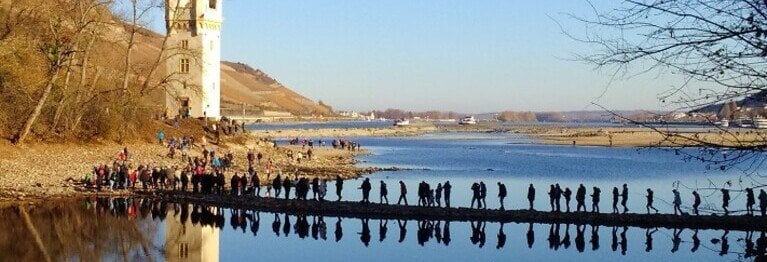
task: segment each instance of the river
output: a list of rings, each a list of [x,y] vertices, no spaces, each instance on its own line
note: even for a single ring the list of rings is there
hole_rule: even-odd
[[[242,260],[385,261],[503,261],[507,260],[596,261],[684,261],[753,260],[753,252],[767,244],[767,239],[760,232],[752,233],[739,231],[656,229],[566,225],[466,222],[370,220],[330,217],[300,216],[208,207],[183,206],[140,199],[81,199],[42,204],[29,210],[30,223],[24,222],[25,215],[16,208],[0,209],[6,221],[0,227],[6,233],[0,239],[0,259],[45,260],[45,254],[55,260],[147,260],[151,259],[174,261],[208,259],[226,261]],[[574,190],[582,182],[590,192],[595,185],[602,189],[601,212],[610,212],[612,187],[627,184],[630,191],[628,205],[630,212],[645,213],[645,188],[653,188],[656,196],[655,206],[663,213],[671,213],[671,189],[677,187],[683,195],[683,209],[689,212],[692,190],[697,189],[704,197],[703,214],[720,212],[721,194],[716,190],[707,188],[726,186],[732,189],[731,211],[744,209],[744,196],[740,190],[763,181],[761,166],[755,168],[746,163],[724,170],[696,161],[684,161],[684,153],[699,153],[691,149],[680,153],[675,150],[541,145],[522,135],[489,133],[436,133],[415,137],[377,138],[350,138],[372,153],[358,158],[364,166],[398,167],[406,170],[376,173],[368,176],[373,183],[372,199],[378,202],[379,180],[389,185],[389,202],[397,202],[399,180],[403,181],[409,186],[411,204],[415,203],[415,188],[420,181],[436,184],[449,180],[453,187],[453,206],[468,206],[470,202],[470,184],[476,181],[484,181],[488,188],[488,208],[498,208],[497,182],[505,183],[509,190],[505,205],[507,209],[527,209],[526,192],[531,183],[537,188],[536,209],[549,210],[546,192],[551,183]],[[344,199],[360,200],[359,180],[346,181]],[[329,199],[335,199],[333,183],[329,183]],[[38,243],[30,232],[43,236]]]

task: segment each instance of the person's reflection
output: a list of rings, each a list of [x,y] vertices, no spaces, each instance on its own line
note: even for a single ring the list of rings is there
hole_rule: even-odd
[[[673,228],[672,241],[672,248],[671,253],[674,253],[678,251],[679,250],[679,246],[682,240],[681,240],[680,236],[682,232],[685,229],[678,229],[677,231],[676,227],[674,230]]]
[[[723,256],[729,253],[729,249],[728,238],[727,236],[729,232],[729,230],[725,230],[721,238],[721,249],[719,255],[722,256]]]
[[[280,235],[280,230],[281,224],[279,216],[276,212],[274,215],[274,220],[272,224],[272,229],[275,234],[279,237]]]
[[[371,234],[369,226],[369,220],[368,218],[365,218],[361,219],[362,229],[360,233],[360,239],[365,246],[368,247],[371,239]]]
[[[337,221],[335,224],[335,232],[334,230],[335,241],[338,242],[342,239],[343,236],[342,221],[341,217],[339,217],[338,216]]]
[[[594,251],[598,250],[600,246],[599,237],[599,226],[597,225],[592,225],[591,236],[590,242],[592,246],[592,250]]]
[[[429,239],[429,232],[431,228],[430,226],[430,222],[426,220],[423,220],[419,222],[418,221],[417,238],[419,245],[424,246],[424,245]]]
[[[618,230],[617,226],[614,226],[612,229],[612,239],[611,248],[613,252],[617,251],[618,246],[618,242],[617,231]]]
[[[744,239],[745,243],[745,251],[744,258],[749,258],[753,256],[754,256],[754,248],[755,246],[753,240],[753,231],[746,231],[746,235]]]
[[[435,238],[438,244],[442,243],[442,236],[441,221],[436,221],[436,223],[434,225],[434,232]]]
[[[449,244],[451,241],[450,225],[450,221],[445,221],[445,224],[443,228],[442,240],[444,245],[447,246],[449,246]]]
[[[576,234],[575,241],[576,249],[580,252],[584,252],[585,248],[585,238],[584,234],[586,229],[586,225],[576,225]]]
[[[211,213],[208,209],[209,208],[205,208],[206,212],[210,215],[211,220],[215,219],[215,224],[218,229],[223,229],[225,224],[224,209],[220,207],[216,209],[216,213],[215,215]],[[211,221],[210,225],[213,225],[213,221]]]
[[[570,224],[566,224],[565,233],[561,243],[564,248],[567,249],[568,249],[571,243],[570,239],[569,230]]]
[[[327,225],[325,221],[323,216],[319,216],[318,220],[319,234],[321,239],[323,240],[327,240]]]
[[[383,219],[379,220],[379,242],[383,242],[385,240],[388,229],[388,220],[386,219]]]
[[[481,223],[480,232],[480,241],[479,246],[480,248],[484,247],[484,246],[486,242],[486,231],[485,233],[486,222],[479,222]]]
[[[306,238],[309,234],[309,225],[308,220],[306,215],[297,215],[296,220],[296,222],[294,226],[295,227],[294,232],[298,235],[300,239],[302,239]]]
[[[186,224],[187,221],[189,216],[189,206],[186,204],[182,204],[180,208],[180,220],[181,224]]]
[[[162,200],[159,204],[160,211],[159,209],[159,215],[160,221],[164,221],[167,216],[168,208],[167,203],[163,201]],[[121,202],[123,201],[119,201],[117,202]]]
[[[561,242],[560,238],[561,239],[559,231],[560,231],[560,225],[558,224],[550,224],[549,237],[548,236],[549,245],[550,249],[557,250],[558,250]]]
[[[506,235],[504,232],[504,224],[502,221],[500,224],[499,231],[497,235],[497,239],[498,239],[496,247],[496,249],[500,249],[504,247],[506,240]]]
[[[398,242],[401,243],[403,242],[406,237],[407,231],[407,227],[406,229],[407,224],[407,220],[399,220],[398,218],[397,223],[398,221],[399,233],[399,238]]]
[[[628,228],[629,227],[625,226],[624,225],[623,230],[620,235],[621,239],[620,245],[621,247],[621,254],[625,256],[627,252],[627,238],[626,236]]]
[[[236,231],[239,226],[238,221],[238,217],[237,212],[239,212],[235,209],[231,209],[230,212],[230,224],[233,230]]]
[[[313,219],[311,227],[311,233],[312,237],[314,240],[318,240],[319,238],[319,224],[317,220],[317,216],[314,216]]]
[[[250,221],[250,230],[255,238],[255,236],[257,236],[260,225],[260,214],[258,211],[254,211],[252,215],[251,213],[248,217],[248,218]]]
[[[765,231],[761,231],[760,236],[757,240],[756,243],[756,257],[755,261],[766,261],[762,259],[767,258],[767,257],[765,257],[767,254],[767,238],[765,235]]]
[[[284,216],[283,231],[283,235],[286,237],[288,237],[290,233],[291,224],[290,222],[290,218],[287,213]]]
[[[698,237],[698,229],[696,229],[695,228],[694,233],[692,236],[693,247],[691,248],[691,252],[694,253],[697,251],[700,245],[700,240]]]
[[[656,228],[652,228],[654,229],[647,228],[645,233],[646,241],[645,240],[646,247],[645,251],[648,252],[652,251],[653,247],[653,240],[652,235],[659,230]]]
[[[529,223],[528,232],[527,230],[526,237],[529,250],[530,249],[531,249],[534,243],[535,239],[535,234],[533,228],[533,223]]]
[[[192,212],[190,216],[192,224],[194,225],[198,225],[200,221],[200,217],[199,206],[197,205],[193,205],[192,208]]]

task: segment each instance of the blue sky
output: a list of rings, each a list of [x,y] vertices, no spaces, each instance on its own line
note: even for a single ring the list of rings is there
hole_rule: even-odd
[[[470,113],[477,113],[504,110],[597,110],[592,101],[611,109],[668,109],[656,99],[658,94],[682,82],[679,78],[670,74],[649,74],[610,81],[612,73],[597,70],[591,65],[572,60],[575,53],[589,53],[592,47],[575,42],[562,33],[556,20],[569,32],[576,35],[585,35],[585,26],[567,18],[566,14],[587,15],[592,11],[587,2],[579,0],[504,1],[399,0],[375,1],[343,0],[224,0],[223,59],[244,62],[261,69],[285,85],[314,100],[322,100],[338,109],[362,110],[396,108],[411,110],[451,110]],[[158,31],[164,30],[162,13],[150,24]],[[593,1],[598,8],[606,8],[616,3],[608,0]]]

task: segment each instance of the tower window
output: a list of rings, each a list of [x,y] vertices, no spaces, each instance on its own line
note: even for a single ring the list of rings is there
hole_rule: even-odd
[[[190,60],[187,58],[182,58],[180,62],[180,72],[184,74],[188,74],[190,69]]]
[[[214,9],[218,8],[217,7],[217,0],[209,0],[209,8]]]
[[[181,48],[184,49],[189,49],[189,41],[187,40],[181,40]]]

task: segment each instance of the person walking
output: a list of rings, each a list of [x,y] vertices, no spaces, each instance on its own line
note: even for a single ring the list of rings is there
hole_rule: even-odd
[[[701,203],[701,199],[700,196],[697,191],[693,191],[692,193],[694,198],[692,208],[693,206],[693,212],[695,215],[699,215],[699,207]]]
[[[437,206],[437,207],[441,207],[441,200],[443,191],[443,187],[441,183],[438,183],[438,184],[435,191],[435,202]]]
[[[760,189],[760,192],[758,197],[760,210],[762,216],[765,216],[767,212],[767,193],[762,189]]]
[[[624,214],[628,212],[630,210],[627,208],[628,194],[628,189],[627,184],[623,184],[623,189],[621,195],[621,204],[624,210],[623,211]]]
[[[451,204],[450,200],[451,196],[451,192],[452,186],[451,186],[449,181],[446,181],[443,185],[443,194],[445,205],[448,208],[450,208]]]
[[[619,194],[620,196],[619,191],[617,187],[614,187],[612,191],[613,199],[612,206],[613,210],[613,214],[617,214],[618,212],[618,206]]]
[[[550,186],[550,189],[548,193],[550,201],[551,212],[555,212],[556,211],[555,206],[556,193],[556,189],[554,185],[552,183]]]
[[[475,182],[474,182],[471,187],[472,193],[472,198],[470,208],[474,208],[474,204],[476,200],[477,203],[477,207],[480,208],[481,208],[480,194],[479,184]]]
[[[408,205],[406,194],[407,196],[407,190],[406,186],[404,182],[400,180],[399,182],[400,188],[400,196],[397,203],[399,206],[403,200],[406,206]]]
[[[506,186],[502,183],[501,182],[497,182],[498,188],[499,186],[499,191],[498,195],[500,203],[500,210],[505,210],[504,201],[504,199],[507,195],[507,190]]]
[[[566,187],[563,193],[563,195],[565,199],[566,212],[569,213],[570,211],[569,204],[571,199],[572,191],[568,188],[570,187]]]
[[[563,191],[558,183],[555,186],[555,192],[554,190],[555,196],[555,202],[556,212],[561,212],[561,200],[563,193]]]
[[[586,189],[584,185],[580,184],[576,192],[576,212],[580,212],[582,208],[583,212],[586,212],[585,200],[586,194]]]
[[[601,189],[597,187],[593,187],[593,193],[591,194],[592,200],[592,212],[594,213],[598,213],[600,212],[599,208],[599,204],[600,200]]]
[[[371,185],[369,179],[370,178],[365,178],[365,179],[359,189],[361,189],[362,190],[363,198],[361,202],[365,203],[366,204],[370,203],[369,198],[369,194],[371,189]]]
[[[681,198],[679,193],[677,189],[673,189],[672,192],[674,196],[673,203],[674,210],[674,214],[677,215],[677,211],[679,214],[683,214],[683,213],[680,207],[681,205]]]
[[[530,184],[528,188],[527,199],[529,203],[529,210],[534,210],[535,191],[533,184]]]
[[[274,196],[275,198],[279,197],[279,196],[281,192],[282,184],[281,176],[282,175],[278,174],[277,175],[273,181],[272,182],[272,186],[274,190]]]
[[[754,215],[754,207],[753,207],[755,204],[755,196],[752,188],[747,188],[745,189],[746,193],[746,205],[747,215]]]
[[[487,208],[486,200],[487,194],[487,188],[484,182],[482,181],[480,181],[480,199],[482,203],[482,208],[485,209]]]
[[[647,188],[647,202],[646,207],[648,215],[649,214],[651,209],[655,211],[656,215],[658,212],[658,210],[653,206],[654,198],[654,191],[649,188]]]
[[[722,188],[721,190],[722,194],[722,208],[723,208],[725,212],[725,216],[729,214],[728,206],[729,208],[729,203],[730,199],[729,190],[727,189]]]
[[[384,202],[385,199],[386,201],[387,206],[389,204],[388,197],[388,192],[386,183],[382,180],[380,182],[380,197],[379,201],[382,205]]]
[[[292,181],[289,179],[288,175],[286,175],[284,180],[283,181],[283,185],[282,183],[285,192],[284,195],[284,197],[286,200],[290,198],[290,193],[292,185]]]
[[[340,175],[337,175],[336,180],[336,184],[335,182],[336,189],[337,201],[341,201],[342,197],[343,181],[343,180]]]

